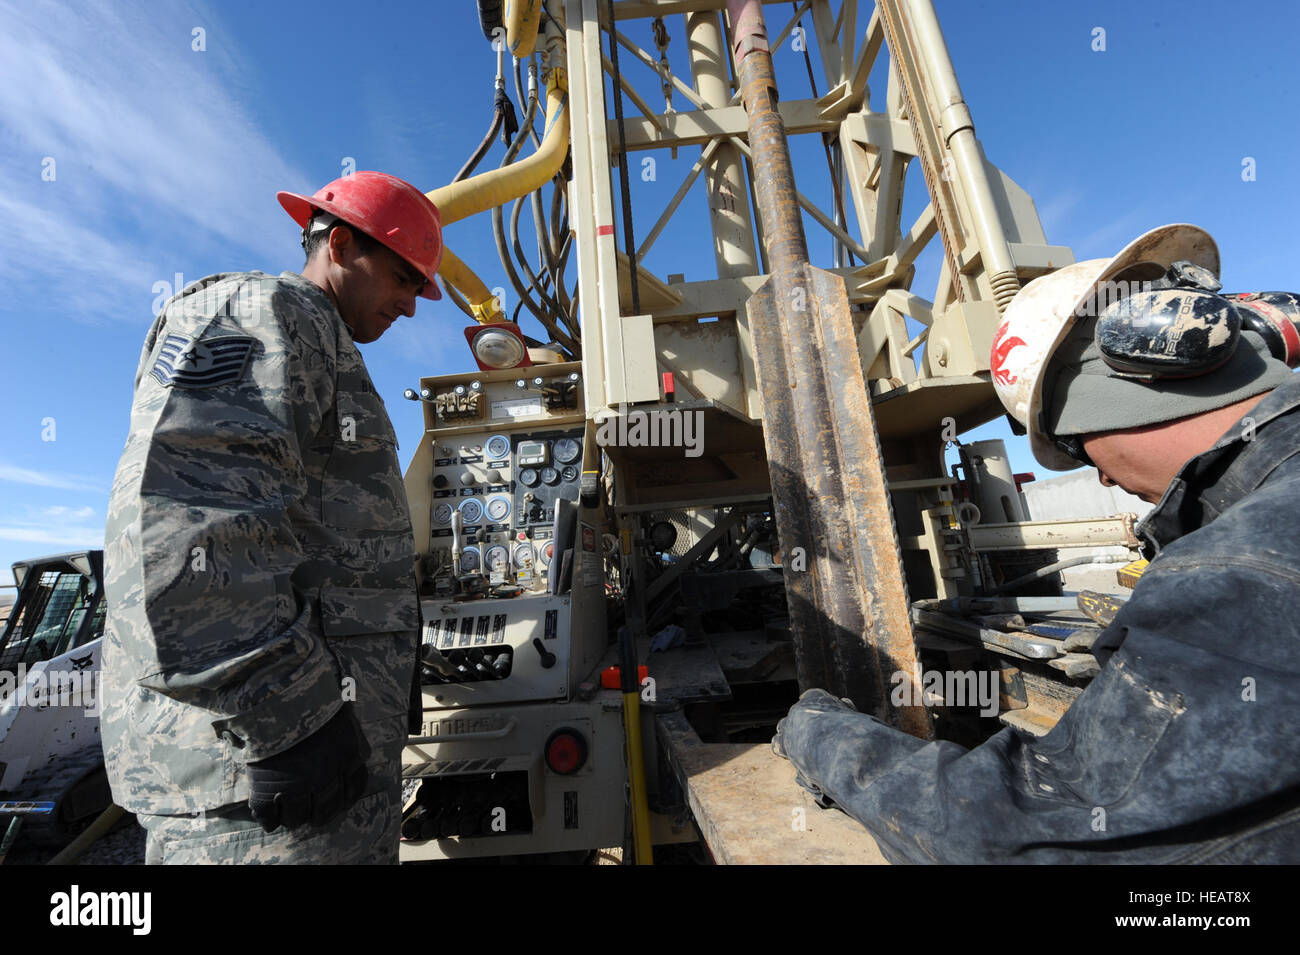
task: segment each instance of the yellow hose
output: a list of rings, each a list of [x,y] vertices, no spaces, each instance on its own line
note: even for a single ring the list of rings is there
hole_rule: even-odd
[[[475,319],[482,324],[498,323],[506,320],[498,306],[498,300],[476,274],[448,248],[444,246],[438,274],[465,297],[469,303]]]
[[[426,193],[438,210],[443,227],[526,195],[540,188],[558,173],[568,152],[570,129],[566,75],[563,69],[557,68],[552,70],[547,80],[547,105],[544,138],[538,150],[526,159]]]
[[[543,0],[507,0],[504,17],[507,30],[507,45],[513,57],[520,59],[530,56],[535,48],[543,4]]]

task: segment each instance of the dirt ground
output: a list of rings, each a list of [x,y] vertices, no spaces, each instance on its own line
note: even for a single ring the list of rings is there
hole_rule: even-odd
[[[145,831],[136,821],[134,815],[127,815],[106,835],[93,844],[74,865],[143,865],[145,856]],[[50,861],[59,851],[59,847],[34,844],[20,833],[14,848],[5,860],[4,865],[42,865]]]

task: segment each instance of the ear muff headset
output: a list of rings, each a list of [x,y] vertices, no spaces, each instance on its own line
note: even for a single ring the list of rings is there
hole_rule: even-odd
[[[1099,300],[1095,339],[1102,359],[1121,376],[1148,381],[1197,377],[1214,371],[1229,361],[1237,349],[1243,327],[1260,334],[1274,357],[1295,368],[1300,362],[1300,295],[1280,292],[1218,294],[1221,287],[1210,271],[1186,261],[1176,261],[1158,279],[1130,281],[1131,292],[1109,303]],[[1140,266],[1128,275],[1142,274]],[[1125,289],[1123,278],[1114,285]]]

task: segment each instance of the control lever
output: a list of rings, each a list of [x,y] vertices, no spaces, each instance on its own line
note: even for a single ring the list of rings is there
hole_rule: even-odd
[[[508,652],[503,652],[498,655],[496,659],[492,664],[492,669],[494,674],[497,679],[504,679],[509,676],[512,668],[512,655]]]
[[[421,657],[422,663],[442,676],[448,679],[453,680],[457,678],[456,670],[441,652],[431,644],[421,646]]]
[[[494,675],[491,670],[485,658],[483,651],[477,647],[469,651],[467,655],[468,662],[474,669],[475,673],[480,680],[493,679]]]
[[[540,638],[534,638],[532,644],[539,654],[541,658],[541,665],[544,669],[548,669],[554,666],[557,661],[556,655],[548,651]]]
[[[467,682],[474,682],[476,679],[476,674],[472,667],[467,664],[465,651],[459,650],[453,650],[448,656],[449,661],[455,669],[457,675],[460,680]]]
[[[460,577],[462,572],[461,567],[461,562],[463,547],[463,525],[461,512],[457,509],[452,512],[452,547],[451,551],[453,570],[456,577]]]

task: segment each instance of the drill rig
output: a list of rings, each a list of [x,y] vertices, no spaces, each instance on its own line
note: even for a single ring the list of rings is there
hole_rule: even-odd
[[[453,183],[430,193],[454,249],[459,221],[488,212],[517,309],[448,248],[439,273],[473,324],[466,333],[478,370],[419,381],[425,429],[406,477],[421,566],[423,724],[405,750],[404,860],[579,851],[631,844],[644,862],[653,844],[702,841],[715,861],[881,861],[870,836],[839,815],[800,827],[811,801],[767,746],[775,723],[804,688],[820,686],[912,734],[975,741],[1006,724],[1044,733],[1089,680],[1085,617],[1051,585],[1055,547],[1135,545],[1131,516],[1065,523],[1030,522],[999,442],[960,446],[962,478],[945,468],[945,445],[1004,412],[991,386],[989,354],[1000,313],[1025,281],[1074,261],[1069,248],[1048,245],[1031,197],[985,157],[930,1],[524,0],[478,3],[485,37],[498,45],[497,107],[487,136]],[[686,217],[681,204],[702,176],[716,276],[655,275],[645,258]],[[997,719],[922,694],[922,666],[983,666],[999,673]],[[647,230],[645,172],[680,151],[695,159]],[[506,87],[511,62],[522,121],[500,167],[473,175],[497,132],[516,123]],[[918,256],[937,238],[942,246],[938,284],[928,299],[911,290]],[[907,171],[916,162],[928,200],[912,222],[902,220]],[[772,53],[792,41],[808,74],[777,77]],[[823,230],[833,239],[833,262],[811,264],[805,227]],[[678,19],[690,69],[675,71],[667,55]],[[826,163],[793,163],[791,140],[818,145]],[[538,236],[526,251],[518,226],[526,209]],[[1017,596],[1025,577],[1049,585],[1046,595]],[[535,318],[545,338],[523,334],[518,319]],[[880,73],[887,89],[873,98],[868,80]],[[829,211],[806,193],[829,194]]]

